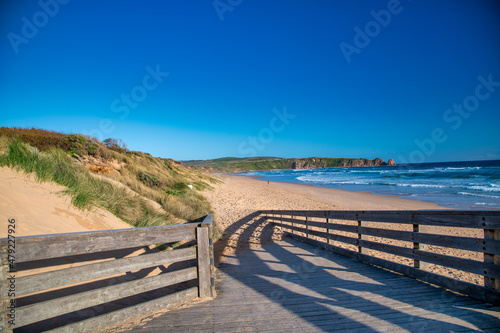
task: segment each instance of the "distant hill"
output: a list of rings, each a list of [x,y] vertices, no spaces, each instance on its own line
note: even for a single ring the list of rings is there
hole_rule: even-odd
[[[226,157],[212,160],[199,160],[183,161],[183,163],[206,169],[208,171],[212,171],[232,173],[238,172],[264,170],[283,169],[305,169],[322,168],[345,167],[380,166],[391,165],[396,165],[392,159],[385,163],[382,159],[378,158],[372,160],[360,158],[329,158],[321,157],[299,158],[258,157],[244,158]]]

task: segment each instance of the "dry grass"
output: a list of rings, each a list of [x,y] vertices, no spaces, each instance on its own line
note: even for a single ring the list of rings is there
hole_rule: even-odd
[[[182,221],[193,221],[211,212],[211,208],[207,200],[198,192],[207,189],[211,189],[211,185],[219,181],[197,170],[184,167],[181,163],[170,159],[156,158],[146,153],[131,151],[125,149],[115,150],[106,147],[96,139],[73,134],[66,134],[38,129],[9,128],[0,127],[0,164],[17,168],[29,173],[35,173],[40,181],[51,180],[68,187],[68,192],[72,195],[75,206],[86,209],[95,206],[103,207],[134,226],[159,225]],[[119,182],[138,194],[138,196],[105,180],[93,177],[90,172],[104,176]],[[167,214],[160,214],[142,201],[141,196],[157,203],[163,207]]]

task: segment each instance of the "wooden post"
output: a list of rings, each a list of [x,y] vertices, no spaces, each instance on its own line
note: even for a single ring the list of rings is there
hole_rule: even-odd
[[[491,289],[500,290],[500,280],[489,277],[484,276],[484,287]],[[484,239],[500,240],[500,230],[484,229]],[[500,265],[500,256],[498,255],[488,253],[484,252],[484,262],[493,264]]]
[[[9,284],[8,278],[9,274],[9,268],[8,255],[7,248],[8,250],[7,243],[1,248],[0,259],[0,297],[0,333],[12,332],[13,327],[9,323],[9,313],[10,297],[8,296]]]
[[[357,241],[358,247],[358,253],[363,253],[362,248],[361,244],[360,246],[360,241],[362,238],[362,234],[360,232],[360,227],[362,227],[362,221],[358,220],[358,226],[357,230],[358,234],[358,243]]]
[[[414,258],[413,260],[413,264],[414,268],[415,268],[428,271],[428,268],[429,264],[425,262],[423,262]],[[413,257],[415,257],[414,252],[417,250],[427,251],[428,245],[419,243],[414,241],[413,244]],[[420,232],[425,231],[426,226],[421,226],[418,224],[413,224],[413,231],[412,240],[414,240],[414,234]],[[414,216],[412,213],[411,219],[412,223],[414,220]]]
[[[293,221],[292,223],[291,221],[291,225],[293,228],[294,224]],[[291,232],[293,234],[294,234],[294,230],[292,228]],[[294,219],[294,217],[292,214],[291,218]]]
[[[197,241],[197,247],[198,269],[199,291],[199,297],[211,297],[211,277],[210,270],[211,272],[210,257],[209,242],[208,227],[203,227],[196,227]]]
[[[327,239],[327,244],[330,244],[330,229],[328,227],[329,222],[329,218],[326,218],[326,225],[327,223],[326,227]]]
[[[210,291],[211,297],[215,297],[216,296],[215,283],[215,259],[214,254],[213,233],[213,224],[210,224],[209,231],[209,245],[210,265]]]
[[[309,238],[308,222],[308,217],[306,215],[305,219],[306,233],[306,238]]]
[[[420,248],[420,243],[414,241],[414,234],[419,232],[419,225],[417,224],[413,224],[413,232],[412,236],[413,244],[413,264],[414,268],[420,269],[420,260],[415,259],[415,255],[414,254],[415,250],[419,250]]]

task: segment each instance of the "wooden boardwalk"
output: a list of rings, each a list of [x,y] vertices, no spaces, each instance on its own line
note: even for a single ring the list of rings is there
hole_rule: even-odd
[[[169,312],[122,331],[147,332],[297,332],[323,332],[338,331],[371,332],[464,332],[472,331],[500,332],[500,308],[394,273],[368,265],[293,239],[285,239],[238,251],[231,255],[220,257],[217,274],[217,285],[218,295],[215,299],[186,306]]]

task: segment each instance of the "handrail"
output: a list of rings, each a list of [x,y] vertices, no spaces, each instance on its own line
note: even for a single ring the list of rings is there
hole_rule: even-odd
[[[285,210],[264,210],[259,213],[265,215],[267,219],[283,229],[286,235],[386,269],[392,270],[417,279],[447,288],[493,304],[500,304],[500,211],[464,211],[442,210],[410,211],[321,211]],[[484,286],[456,279],[429,271],[429,263],[480,275],[484,281]],[[484,236],[479,238],[459,236],[432,232],[431,227],[442,226],[449,228],[468,228],[481,229]],[[429,245],[471,251],[483,256],[482,260],[467,259],[436,252],[429,249]],[[394,257],[389,260],[369,253],[373,250],[409,259],[413,262],[413,267],[405,265]],[[388,228],[384,223],[411,225],[412,229],[407,231]],[[407,247],[382,241],[375,237],[411,243],[413,247]]]
[[[43,331],[49,329],[59,332],[90,332],[103,327],[115,325],[123,321],[141,317],[197,297],[215,297],[214,274],[212,215],[207,215],[202,221],[178,225],[84,232],[38,236],[16,237],[14,242],[6,238],[0,239],[1,255],[1,287],[0,332],[10,332],[15,328],[22,327],[27,330]],[[183,244],[172,250],[162,251],[161,244]]]

